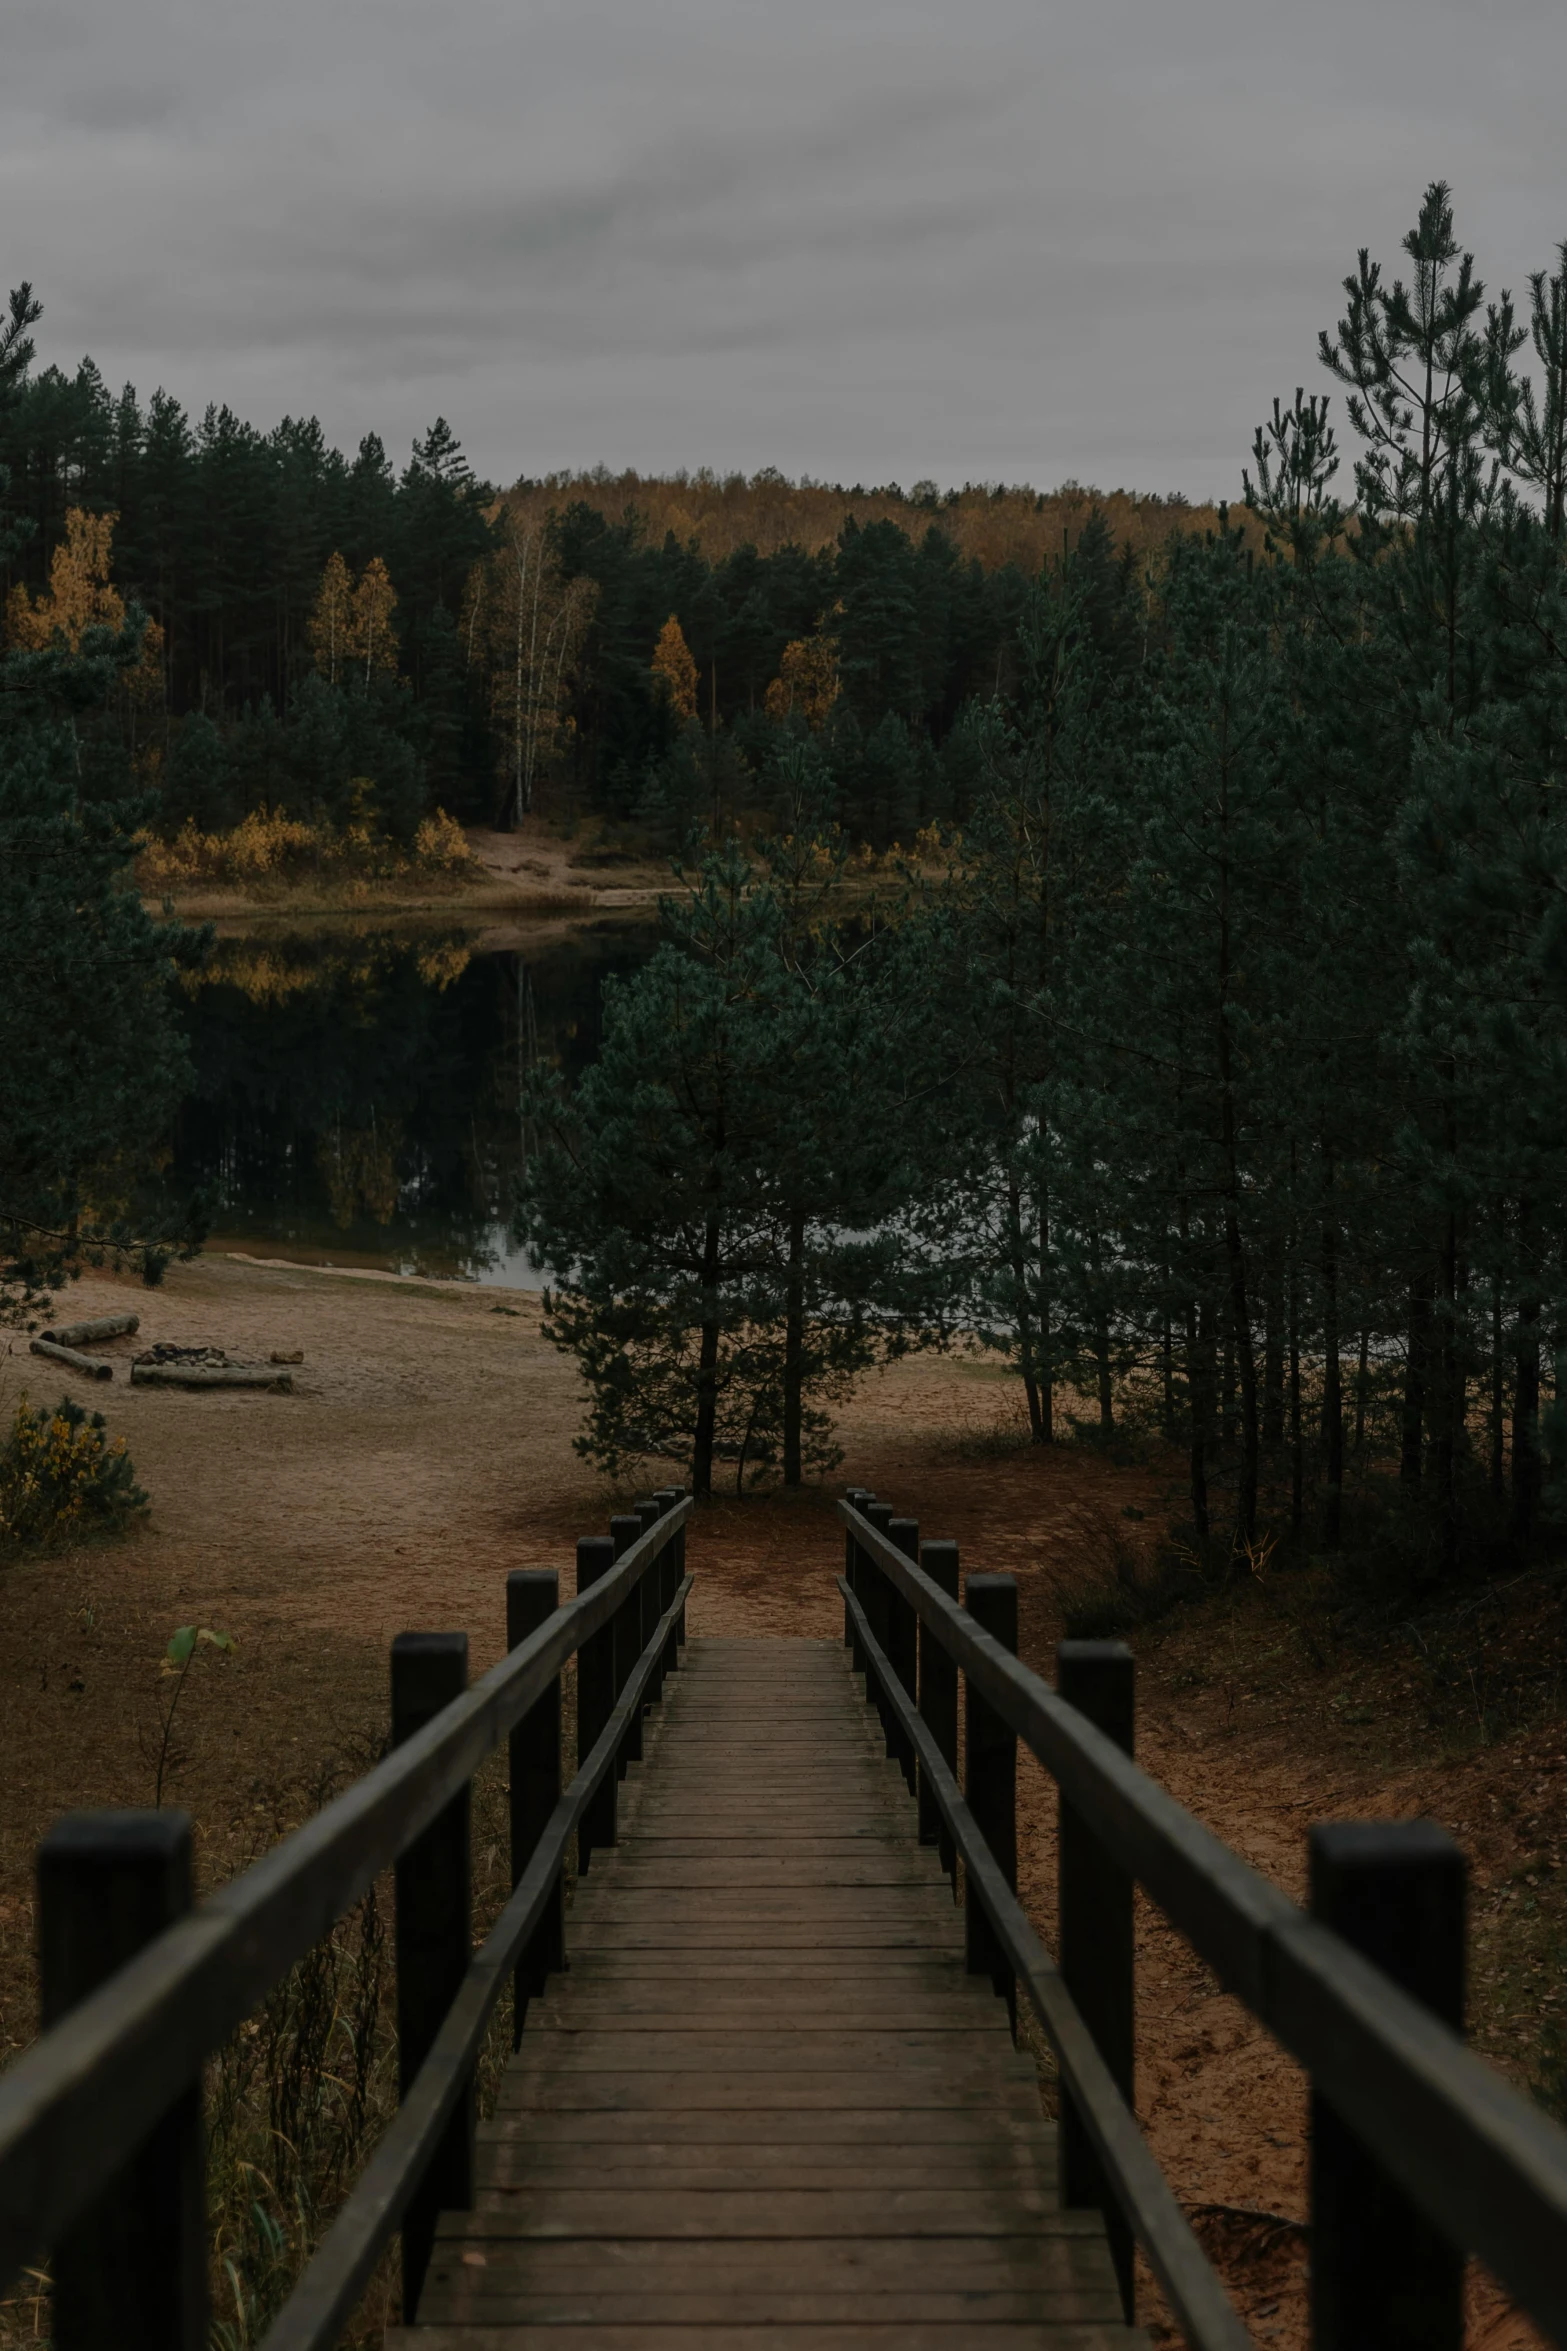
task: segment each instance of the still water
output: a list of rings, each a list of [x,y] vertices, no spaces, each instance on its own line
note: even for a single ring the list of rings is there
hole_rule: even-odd
[[[177,1119],[169,1179],[183,1197],[199,1185],[212,1202],[211,1244],[270,1258],[461,1277],[484,1283],[538,1287],[539,1272],[512,1240],[510,1222],[524,1145],[518,1091],[531,1063],[554,1063],[573,1079],[598,1051],[604,977],[635,969],[653,949],[652,930],[609,924],[526,933],[347,931],[220,939],[211,966],[190,984],[183,1003],[196,1079]]]

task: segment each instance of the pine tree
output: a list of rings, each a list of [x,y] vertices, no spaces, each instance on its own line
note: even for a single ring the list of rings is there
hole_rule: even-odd
[[[86,629],[87,652],[68,650],[63,631],[45,648],[13,650],[0,659],[0,929],[7,941],[8,985],[0,995],[0,1315],[13,1320],[37,1315],[47,1294],[93,1257],[128,1255],[154,1280],[178,1239],[147,1220],[143,1195],[163,1133],[188,1072],[168,998],[173,956],[191,949],[188,935],[153,925],[126,877],[146,810],[141,803],[86,798],[78,786],[81,731],[141,657],[140,615],[132,614],[118,638]]]
[[[877,1069],[871,1025],[857,1017],[842,969],[799,960],[798,909],[730,847],[707,857],[685,901],[666,910],[671,935],[647,965],[606,994],[603,1050],[572,1096],[546,1080],[533,1105],[545,1139],[532,1164],[521,1228],[561,1283],[549,1296],[551,1337],[576,1355],[591,1398],[581,1451],[610,1468],[661,1453],[689,1463],[695,1493],[710,1494],[718,1461],[733,1461],[737,1486],[779,1463],[789,1483],[833,1461],[829,1409],[889,1338],[877,1312],[888,1246],[845,1239],[841,1226],[890,1180],[864,1164],[864,1137],[884,1159],[886,1128],[855,1081]]]

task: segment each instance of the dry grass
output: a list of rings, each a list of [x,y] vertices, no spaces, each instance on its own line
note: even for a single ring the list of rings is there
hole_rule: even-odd
[[[250,814],[230,833],[202,834],[189,821],[172,840],[149,840],[137,860],[138,885],[149,895],[182,895],[204,888],[231,886],[259,896],[305,881],[342,888],[399,882],[459,882],[476,878],[479,868],[460,826],[441,809],[421,821],[409,847],[376,832],[369,823],[355,820],[343,829],[309,823],[263,808]]]

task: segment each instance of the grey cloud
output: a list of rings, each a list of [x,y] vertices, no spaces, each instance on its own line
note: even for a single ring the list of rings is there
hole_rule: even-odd
[[[1362,241],[1391,256],[1428,176],[1456,180],[1462,226],[1491,282],[1518,285],[1566,230],[1553,94],[1567,62],[1567,18],[1533,0],[1496,0],[1483,18],[1452,0],[1324,0],[1311,12],[1257,0],[1101,0],[1099,5],[798,0],[786,15],[752,0],[457,1],[439,13],[414,0],[278,0],[264,13],[230,0],[56,0],[9,14],[0,41],[0,267],[39,282],[50,357],[91,348],[111,380],[164,381],[192,406],[220,399],[261,420],[313,408],[343,442],[376,428],[397,448],[439,407],[496,477],[578,463],[761,465],[853,478],[1088,478],[1205,493],[1235,488],[1253,424],[1275,392],[1313,378],[1316,329],[1337,315],[1339,279]]]

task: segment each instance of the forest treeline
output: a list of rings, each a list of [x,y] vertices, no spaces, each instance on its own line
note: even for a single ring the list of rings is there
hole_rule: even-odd
[[[1376,1555],[1430,1572],[1518,1557],[1567,1503],[1560,1361],[1567,1342],[1567,247],[1519,306],[1487,298],[1435,185],[1393,273],[1362,256],[1321,359],[1342,388],[1358,449],[1345,501],[1327,398],[1298,394],[1258,431],[1246,495],[1267,529],[1260,551],[1228,523],[1174,538],[1156,567],[1125,563],[1098,531],[1048,561],[1020,598],[1001,685],[968,705],[969,802],[936,881],[925,862],[900,905],[848,917],[829,886],[845,851],[828,730],[794,718],[772,839],[712,850],[670,909],[660,955],[609,993],[603,1055],[572,1091],[543,1078],[527,1229],[556,1271],[555,1333],[577,1353],[593,1399],[586,1449],[612,1464],[660,1449],[692,1462],[697,1486],[775,1466],[791,1481],[832,1458],[831,1409],[857,1372],[892,1350],[978,1336],[1012,1361],[1033,1436],[1156,1431],[1186,1456],[1188,1541],[1261,1566],[1279,1537],[1330,1552],[1371,1543],[1362,1499],[1376,1496]]]
[[[1212,526],[1213,511],[1117,491],[831,487],[779,477],[556,476],[499,493],[474,478],[455,435],[439,418],[398,470],[373,434],[348,458],[306,417],[261,431],[220,407],[193,419],[165,392],[112,391],[90,359],[73,372],[32,363],[39,304],[26,286],[13,293],[0,378],[0,451],[16,533],[0,573],[7,642],[34,647],[138,610],[147,621],[142,662],[83,736],[87,775],[100,794],[153,792],[162,830],[220,833],[262,810],[310,824],[344,825],[370,809],[382,830],[405,843],[438,808],[466,822],[509,821],[532,806],[630,821],[671,847],[693,826],[766,816],[770,774],[803,669],[827,687],[826,743],[843,823],[879,848],[967,811],[972,756],[962,724],[969,705],[1009,687],[1018,616],[1041,563],[1092,530],[1133,569],[1156,557],[1172,529]],[[689,690],[676,691],[654,655],[672,620],[692,667]]]

